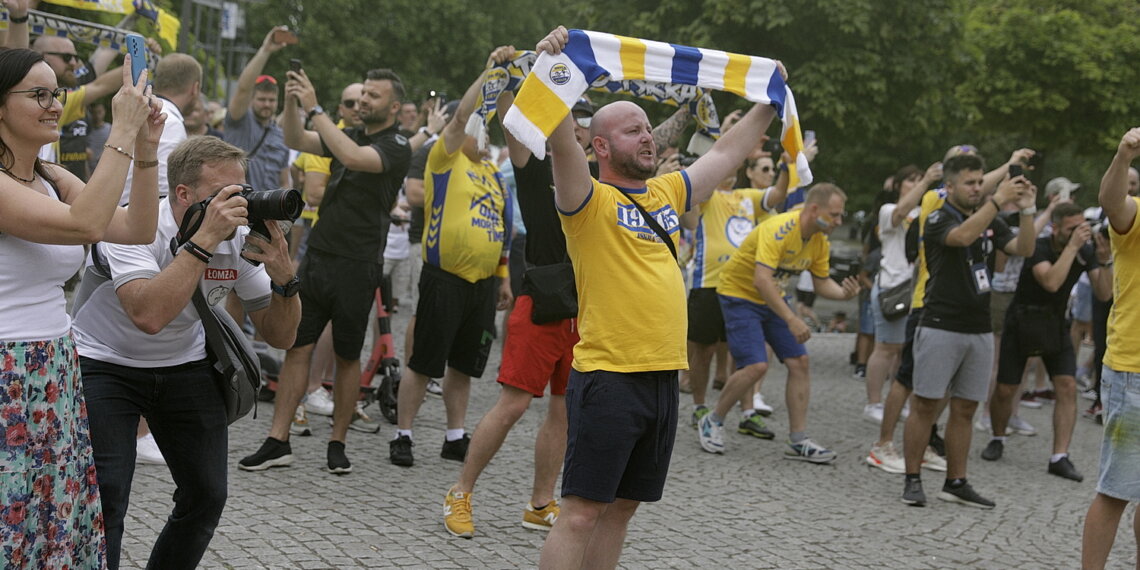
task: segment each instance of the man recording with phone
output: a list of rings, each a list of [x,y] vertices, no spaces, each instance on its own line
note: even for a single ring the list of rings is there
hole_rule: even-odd
[[[327,452],[327,471],[337,474],[349,473],[352,467],[345,453],[345,440],[359,398],[360,356],[375,291],[382,279],[381,261],[391,220],[390,213],[408,167],[411,151],[407,139],[399,134],[396,117],[405,94],[401,79],[388,68],[367,71],[356,107],[361,126],[341,130],[318,103],[317,95],[305,71],[290,72],[286,89],[287,103],[283,123],[286,144],[297,150],[331,158],[330,178],[321,202],[320,221],[311,231],[298,273],[306,285],[301,294],[304,308],[295,344],[288,351],[281,371],[270,434],[257,452],[239,461],[239,469],[255,471],[291,464],[293,459],[289,442],[289,427],[307,384],[314,347],[326,324],[331,321],[336,365],[333,426]],[[314,130],[303,128],[306,117]]]
[[[191,297],[200,293],[209,305],[224,303],[231,290],[237,294],[258,331],[270,345],[284,349],[292,344],[301,313],[298,286],[283,234],[276,224],[268,224],[270,241],[250,235],[245,227],[251,215],[246,199],[238,195],[245,181],[245,152],[214,137],[195,137],[180,144],[169,157],[170,195],[160,202],[158,233],[149,245],[97,244],[91,256],[108,278],[78,302],[73,323],[83,377],[106,530],[109,568],[117,568],[135,464],[135,438],[140,416],[145,416],[176,484],[173,510],[150,553],[149,568],[194,568],[206,550],[225,506],[227,493],[227,412],[206,348],[204,329]],[[261,252],[242,251],[246,243],[257,245]]]
[[[262,72],[271,55],[296,42],[296,36],[284,26],[275,26],[265,37],[261,46],[242,71],[239,77],[236,90],[230,100],[224,123],[224,140],[246,151],[248,159],[249,182],[257,191],[289,187],[289,150],[286,146],[282,129],[274,119],[277,113],[279,89],[277,79]]]

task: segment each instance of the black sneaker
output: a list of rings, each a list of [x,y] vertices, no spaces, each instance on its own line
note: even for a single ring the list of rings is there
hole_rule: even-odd
[[[327,451],[327,471],[334,474],[346,474],[352,471],[351,465],[345,453],[345,443],[337,441],[329,441]]]
[[[413,443],[410,437],[406,435],[401,435],[390,441],[390,462],[395,465],[409,467],[413,465],[414,459],[412,452]]]
[[[463,462],[466,456],[470,441],[470,435],[465,433],[462,438],[452,441],[445,441],[441,449],[440,457],[445,459]]]
[[[239,469],[250,471],[261,471],[274,467],[291,465],[293,458],[289,442],[268,437],[257,452],[240,460],[238,465]]]
[[[1048,473],[1071,480],[1079,482],[1083,481],[1083,475],[1078,472],[1066,455],[1055,462],[1050,462],[1048,466]]]
[[[995,461],[1001,459],[1004,449],[1004,442],[996,439],[991,439],[991,440],[981,454],[981,458],[988,461]]]
[[[926,497],[923,489],[921,480],[917,480],[905,479],[904,491],[901,499],[903,503],[911,506],[922,507],[926,505]]]
[[[738,427],[738,432],[744,434],[763,439],[773,439],[775,436],[774,432],[767,428],[765,423],[759,414],[754,414],[741,421]]]
[[[995,507],[995,503],[981,496],[967,483],[963,483],[960,487],[954,488],[947,482],[938,496],[939,499],[950,502],[956,502],[965,505],[985,509],[991,509]]]
[[[941,457],[946,458],[945,440],[937,434],[937,425],[932,428],[931,436],[928,445]]]

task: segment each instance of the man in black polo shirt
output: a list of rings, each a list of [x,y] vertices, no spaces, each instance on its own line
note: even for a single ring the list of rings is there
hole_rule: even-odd
[[[375,291],[382,278],[381,260],[390,222],[390,213],[410,160],[411,151],[407,139],[399,133],[395,119],[405,92],[401,81],[392,70],[376,69],[367,72],[357,110],[362,126],[341,130],[317,103],[316,93],[304,72],[288,72],[284,126],[286,144],[299,151],[332,157],[330,178],[321,205],[321,219],[309,237],[308,248],[298,272],[301,282],[302,316],[294,347],[287,352],[280,376],[273,421],[268,438],[257,452],[241,460],[238,467],[250,471],[291,464],[292,456],[288,440],[290,423],[306,387],[313,348],[326,324],[331,320],[336,366],[333,425],[327,453],[328,470],[339,475],[352,471],[344,450],[346,435],[359,396],[360,354]],[[306,115],[314,130],[302,128]]]
[[[904,433],[906,477],[902,502],[923,507],[926,501],[919,476],[923,456],[943,398],[950,396],[950,411],[946,434],[948,468],[939,499],[982,508],[992,508],[995,503],[978,495],[966,481],[966,467],[971,435],[971,424],[978,402],[986,400],[993,363],[993,335],[990,320],[990,281],[997,247],[1011,255],[1027,256],[1032,253],[1035,189],[1021,176],[1003,182],[991,198],[983,192],[984,161],[976,155],[958,155],[944,162],[947,203],[927,216],[924,243],[930,276],[926,290],[925,307],[914,341],[914,400]],[[1020,233],[1015,240],[1007,225],[996,217],[1003,204],[1015,202],[1020,210]]]
[[[1106,300],[1112,296],[1112,275],[1099,266],[1110,258],[1108,239],[1098,234],[1096,247],[1091,243],[1092,231],[1080,208],[1071,203],[1057,205],[1052,214],[1053,234],[1036,240],[1034,253],[1024,264],[1015,294],[1005,318],[1006,334],[1002,334],[996,388],[990,400],[990,413],[995,434],[981,455],[983,459],[993,461],[1001,458],[1004,449],[1005,433],[1013,399],[1021,382],[1026,360],[1031,356],[1041,356],[1055,388],[1053,455],[1048,466],[1048,473],[1080,482],[1084,479],[1067,457],[1076,418],[1075,354],[1063,315],[1071,291],[1083,271],[1088,271],[1097,299]]]

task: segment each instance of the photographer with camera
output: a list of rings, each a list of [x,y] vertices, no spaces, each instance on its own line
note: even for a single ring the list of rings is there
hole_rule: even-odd
[[[301,291],[303,312],[294,346],[288,350],[281,370],[269,436],[257,452],[242,459],[238,468],[253,472],[292,463],[289,431],[297,407],[305,393],[315,345],[326,325],[331,321],[336,365],[334,388],[333,428],[326,455],[328,472],[339,474],[352,472],[345,450],[346,436],[360,397],[360,357],[374,297],[382,278],[382,257],[391,220],[390,212],[408,168],[411,152],[407,139],[397,131],[396,115],[405,96],[402,80],[388,68],[367,71],[356,107],[361,126],[341,130],[318,103],[317,95],[306,73],[299,68],[288,72],[286,113],[283,120],[286,143],[296,150],[333,158],[330,167],[330,178],[321,202],[320,223],[314,226],[307,241],[307,250],[298,271],[306,287]],[[314,130],[303,128],[306,116]]]
[[[231,290],[237,293],[256,328],[268,343],[282,349],[292,345],[301,311],[296,279],[282,230],[274,223],[268,224],[268,240],[250,235],[245,225],[261,213],[241,195],[246,176],[244,151],[213,137],[194,137],[182,143],[169,157],[168,173],[172,191],[159,205],[158,232],[151,244],[130,246],[102,243],[93,249],[92,259],[109,277],[75,308],[74,329],[80,359],[107,537],[109,568],[117,568],[135,462],[135,438],[140,416],[145,416],[177,486],[174,509],[151,552],[150,568],[193,568],[205,553],[227,499],[227,412],[206,348],[204,329],[191,297],[198,291],[211,306],[224,302]]]
[[[1076,418],[1075,350],[1068,338],[1063,316],[1070,292],[1082,273],[1088,272],[1096,296],[1104,301],[1111,296],[1111,274],[1100,268],[1110,257],[1107,239],[1097,233],[1094,248],[1092,231],[1080,208],[1070,203],[1061,203],[1052,211],[1053,235],[1036,239],[1034,254],[1026,259],[1014,297],[1006,313],[997,372],[997,384],[990,400],[990,413],[994,436],[981,455],[983,459],[993,461],[1001,458],[1004,447],[1006,426],[1010,416],[1011,406],[1019,388],[1026,362],[1030,356],[1041,356],[1055,388],[1053,455],[1048,466],[1048,473],[1079,482],[1084,479],[1068,458],[1068,449]]]

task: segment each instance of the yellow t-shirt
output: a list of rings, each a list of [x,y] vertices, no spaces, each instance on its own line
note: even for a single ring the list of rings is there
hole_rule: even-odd
[[[799,275],[803,270],[809,270],[814,277],[826,278],[830,274],[829,255],[830,245],[827,235],[822,232],[816,232],[806,241],[802,238],[800,224],[800,210],[793,211],[770,217],[755,228],[747,237],[722,270],[720,284],[717,288],[718,294],[740,298],[759,304],[766,304],[754,284],[755,266],[761,264],[774,269],[774,276],[779,287],[786,292],[792,278]]]
[[[424,227],[422,255],[424,262],[439,267],[472,283],[492,276],[507,254],[509,221],[512,215],[509,192],[505,191],[498,168],[489,160],[473,162],[459,149],[448,155],[442,136],[429,153],[425,173],[425,203],[427,219]]]
[[[1140,339],[1140,307],[1133,307],[1140,304],[1140,221],[1134,221],[1128,233],[1121,235],[1113,229],[1109,231],[1114,261],[1113,289],[1114,301],[1107,324],[1107,347],[1103,360],[1104,364],[1115,371],[1140,373],[1140,353],[1137,349]],[[1140,198],[1130,197],[1135,202],[1140,208]]]
[[[699,205],[700,221],[694,233],[692,288],[716,288],[720,281],[720,274],[723,266],[757,224],[771,215],[762,207],[767,190],[747,188],[728,191],[715,190],[709,200]]]
[[[911,305],[912,309],[920,309],[924,307],[925,289],[929,276],[926,260],[924,242],[925,223],[928,216],[935,211],[941,209],[946,201],[947,191],[943,188],[925,192],[921,200],[919,219],[918,257],[915,264],[917,273]]]
[[[636,207],[615,187],[595,180],[591,193],[583,205],[573,212],[559,212],[574,270],[579,299],[579,343],[575,346],[573,366],[578,371],[646,372],[687,368],[686,342],[687,320],[684,282],[679,268],[668,248],[645,223]],[[692,191],[686,174],[675,172],[648,180],[646,189],[625,189],[659,223],[677,245],[680,231],[680,214],[688,209]]]
[[[312,172],[329,176],[332,174],[330,168],[332,158],[319,156],[308,153],[300,153],[292,164],[306,174]],[[308,204],[307,198],[303,193],[302,198],[306,200],[306,204],[301,214],[301,219],[310,219],[314,226],[319,218],[318,208]]]

